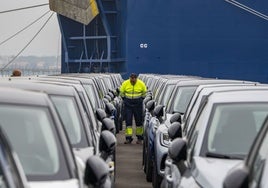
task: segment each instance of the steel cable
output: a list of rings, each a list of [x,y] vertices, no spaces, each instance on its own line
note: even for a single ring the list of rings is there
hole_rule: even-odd
[[[14,9],[3,11],[0,12],[0,14],[12,12],[17,11],[28,9],[35,8],[43,6],[46,6],[50,4],[48,3],[44,4],[42,4],[31,6],[25,7]]]
[[[0,41],[0,46],[16,36],[31,26],[42,18],[50,12],[50,10],[49,10],[46,12],[38,18],[31,23],[20,30],[11,36],[1,42]]]
[[[2,71],[8,66],[22,53],[32,42],[38,35],[43,29],[54,14],[54,12],[52,12],[48,19],[46,21],[42,26],[33,37],[18,53],[18,54],[11,59],[6,65],[1,68],[1,72]]]

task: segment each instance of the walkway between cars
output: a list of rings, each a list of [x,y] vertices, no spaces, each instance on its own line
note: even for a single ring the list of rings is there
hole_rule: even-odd
[[[136,137],[133,141],[132,144],[125,145],[124,143],[125,139],[124,135],[124,131],[121,131],[117,136],[116,162],[116,176],[115,187],[118,188],[151,188],[152,184],[147,182],[146,179],[144,171],[143,173],[142,164],[142,145],[137,145],[136,142]]]

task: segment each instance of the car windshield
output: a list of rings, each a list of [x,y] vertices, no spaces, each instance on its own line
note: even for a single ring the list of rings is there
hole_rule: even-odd
[[[81,122],[81,118],[76,107],[76,105],[73,97],[61,96],[50,96],[60,116],[69,138],[71,143],[73,147],[80,147],[80,148],[88,146],[85,134],[85,131],[83,131],[82,123]]]
[[[165,90],[164,92],[163,90],[162,97],[162,103],[161,104],[165,106],[167,105],[167,103],[170,98],[170,96],[175,86],[175,84],[171,85],[167,85],[166,89]]]
[[[213,111],[211,115],[211,121],[208,132],[208,139],[207,144],[208,152],[219,154],[236,155],[243,155],[245,156],[248,152],[252,143],[264,120],[268,113],[268,105],[264,103],[249,103],[245,104],[237,103],[233,103],[231,104],[218,104],[214,106]]]
[[[91,102],[93,109],[97,109],[99,107],[96,97],[93,86],[88,84],[83,84],[83,86],[85,89],[86,93],[88,97]]]
[[[185,112],[188,105],[191,99],[196,88],[196,86],[192,87],[180,87],[177,91],[174,97],[174,98],[170,104],[172,106],[169,109],[169,113],[178,112],[183,113]]]
[[[59,142],[53,122],[47,108],[24,106],[10,105],[0,105],[0,124],[6,133],[14,149],[17,153],[21,162],[22,166],[29,181],[37,181],[52,180],[62,178],[69,178],[68,171],[66,166],[66,162],[61,148]]]

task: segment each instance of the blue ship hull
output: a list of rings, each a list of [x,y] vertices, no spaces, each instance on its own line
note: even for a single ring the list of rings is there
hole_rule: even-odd
[[[144,73],[177,74],[224,78],[229,79],[238,79],[268,82],[268,16],[268,1],[234,0],[170,0],[166,1],[158,0],[96,0],[101,13],[88,25],[83,25],[60,15],[59,20],[63,36],[62,55],[62,72],[118,72],[126,76],[131,72]]]

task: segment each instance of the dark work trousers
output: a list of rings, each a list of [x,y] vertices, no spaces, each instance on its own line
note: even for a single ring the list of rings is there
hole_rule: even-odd
[[[142,98],[134,99],[130,99],[126,98],[124,99],[125,117],[126,125],[127,127],[131,126],[132,128],[132,124],[133,116],[134,116],[136,127],[137,130],[137,127],[142,127],[143,129],[143,121],[142,123],[143,115],[143,100]],[[143,139],[143,136],[141,135],[137,135],[138,140],[139,139]],[[126,139],[130,139],[132,137],[130,136],[126,136]]]

